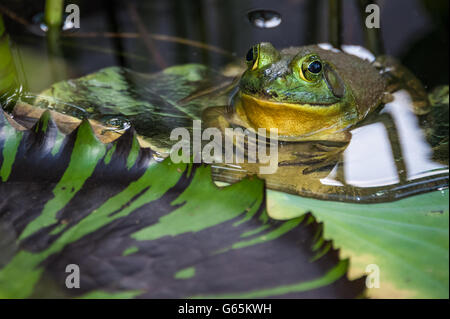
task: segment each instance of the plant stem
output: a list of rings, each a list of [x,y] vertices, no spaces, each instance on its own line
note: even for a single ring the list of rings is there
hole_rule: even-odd
[[[55,62],[57,58],[62,56],[62,52],[59,41],[62,22],[63,16],[63,8],[64,0],[46,0],[45,13],[45,22],[48,28],[46,35],[47,41],[47,45],[50,70],[54,81],[59,81],[64,79],[66,74],[64,67],[58,67],[57,63]]]
[[[46,0],[45,11],[45,21],[46,25],[50,28],[51,27],[58,28],[60,27],[62,23],[63,13],[63,4],[64,0]]]
[[[2,37],[5,31],[5,29],[2,15],[0,13],[0,37]]]
[[[341,17],[342,19],[341,10],[341,0],[329,0],[329,9],[328,7],[329,13],[329,40],[332,45],[336,48],[340,49],[342,42]]]
[[[14,105],[20,91],[20,86],[17,77],[17,73],[14,62],[10,46],[9,36],[6,33],[2,15],[0,13],[0,106],[0,112],[2,107],[8,109]]]

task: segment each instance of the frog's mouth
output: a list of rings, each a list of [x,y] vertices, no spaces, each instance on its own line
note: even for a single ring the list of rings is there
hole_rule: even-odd
[[[240,92],[237,98],[244,104],[258,105],[262,108],[272,108],[279,111],[284,111],[292,109],[297,110],[301,110],[305,112],[318,112],[324,114],[330,114],[336,112],[341,105],[340,101],[330,102],[301,102],[295,103],[271,100],[260,97],[255,96],[242,92]]]

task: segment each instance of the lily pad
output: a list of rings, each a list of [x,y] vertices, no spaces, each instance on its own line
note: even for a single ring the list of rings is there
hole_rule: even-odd
[[[380,287],[368,289],[368,296],[387,298],[449,298],[449,193],[447,189],[419,195],[392,202],[373,204],[358,204],[317,200],[268,190],[268,210],[271,217],[280,220],[287,220],[298,217],[307,212],[313,212],[317,220],[324,223],[324,237],[330,239],[341,249],[341,258],[351,257],[350,276],[354,278],[366,273],[369,265],[376,264],[380,271]]]

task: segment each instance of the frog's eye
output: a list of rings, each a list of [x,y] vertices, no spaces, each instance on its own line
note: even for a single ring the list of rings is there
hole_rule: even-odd
[[[255,45],[247,52],[246,57],[246,62],[249,68],[253,70],[257,68],[258,64],[259,56],[259,45]]]
[[[269,65],[278,61],[281,59],[280,53],[272,46],[272,44],[265,42],[263,42],[253,46],[248,52],[246,56],[246,61],[248,66],[250,70],[254,70],[263,68],[269,66]]]
[[[308,82],[315,82],[320,78],[322,73],[323,67],[322,63],[319,57],[315,55],[311,55],[309,56],[308,56],[302,61],[300,71],[299,69],[299,74],[302,79]]]
[[[322,69],[322,65],[320,61],[314,61],[310,63],[307,68],[309,72],[313,73],[311,74],[316,74],[320,73]]]

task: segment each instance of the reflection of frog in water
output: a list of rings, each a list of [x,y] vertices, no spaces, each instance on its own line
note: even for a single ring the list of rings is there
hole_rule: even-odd
[[[195,64],[171,67],[157,74],[142,74],[116,67],[104,69],[96,73],[74,80],[57,83],[44,93],[34,104],[43,107],[49,107],[63,113],[78,117],[89,117],[109,127],[111,117],[119,121],[124,118],[132,124],[145,143],[165,156],[174,143],[169,140],[171,130],[178,127],[192,127],[192,120],[203,118],[203,127],[216,127],[223,130],[228,127],[242,127],[250,130],[260,128],[277,128],[279,133],[279,169],[276,174],[264,176],[269,187],[312,196],[329,193],[329,189],[324,190],[318,179],[326,177],[334,166],[341,161],[341,156],[351,139],[349,129],[370,121],[386,121],[386,114],[378,114],[381,105],[393,99],[390,93],[405,88],[412,98],[411,110],[426,122],[435,121],[428,116],[431,106],[424,88],[412,74],[391,58],[381,56],[373,63],[334,49],[328,50],[316,45],[285,49],[278,52],[270,43],[262,43],[252,47],[247,54],[247,66],[244,72],[241,68],[235,75],[242,74],[237,82],[204,66]],[[225,170],[218,172],[218,179],[235,180],[257,171],[257,165],[241,164],[243,170],[230,177]],[[16,107],[14,114],[17,120],[38,114]],[[447,134],[433,141],[432,146],[441,146]],[[448,97],[448,93],[443,95],[435,94],[434,104]],[[436,136],[433,128],[426,133]],[[335,188],[331,192],[344,192]],[[230,92],[234,92],[230,103]],[[395,147],[400,148],[397,141]]]

